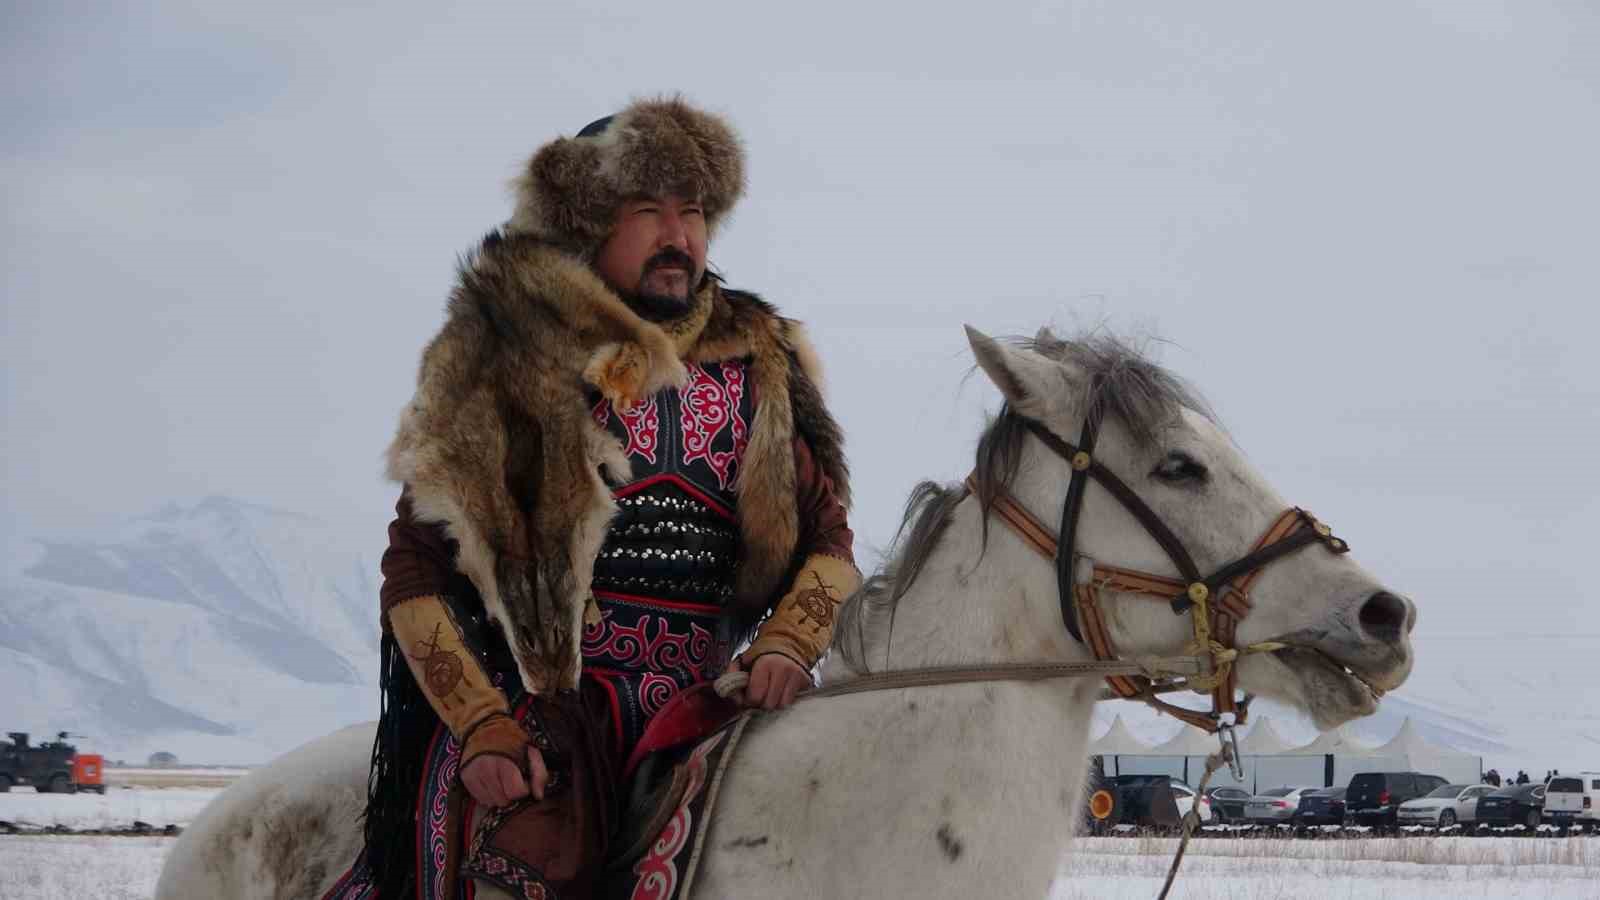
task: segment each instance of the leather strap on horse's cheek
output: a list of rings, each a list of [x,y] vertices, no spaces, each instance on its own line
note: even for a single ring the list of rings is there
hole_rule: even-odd
[[[509,705],[503,692],[492,683],[473,649],[468,644],[447,603],[439,596],[425,596],[404,601],[392,607],[388,615],[391,630],[413,676],[433,710],[459,741],[474,727],[492,716],[509,714]]]
[[[1166,599],[1185,590],[1186,584],[1179,580],[1097,563],[1094,568],[1092,578],[1097,586],[1123,593],[1139,594]]]
[[[1237,660],[1227,663],[1226,670],[1212,692],[1214,711],[1218,713],[1239,712],[1235,698],[1237,675]],[[1216,609],[1214,613],[1212,632],[1214,640],[1224,647],[1234,647],[1236,638],[1237,621],[1234,617],[1221,609]]]
[[[751,661],[766,653],[778,653],[794,660],[806,668],[813,667],[831,641],[836,611],[843,599],[856,591],[863,580],[853,563],[828,555],[815,555],[808,558],[802,566],[789,593],[776,603],[771,616],[761,625],[749,649],[742,656]]]
[[[1079,639],[1085,642],[1097,660],[1110,661],[1118,659],[1109,637],[1098,601],[1097,590],[1093,583],[1075,585],[1074,602],[1076,616],[1083,628],[1084,637]],[[1111,690],[1119,696],[1130,699],[1139,697],[1143,692],[1139,683],[1129,676],[1107,676],[1106,681]]]
[[[992,511],[1008,525],[1033,549],[1047,560],[1054,560],[1057,552],[1057,539],[1055,533],[1019,503],[1008,493],[1002,490],[992,500]],[[969,475],[965,483],[972,496],[979,496],[975,475]]]

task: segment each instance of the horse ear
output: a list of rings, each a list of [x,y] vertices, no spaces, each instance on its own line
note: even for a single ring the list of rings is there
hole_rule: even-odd
[[[1052,412],[1060,412],[1060,403],[1071,395],[1064,367],[1034,352],[1010,347],[969,326],[965,326],[968,339],[978,363],[1014,409],[1026,416],[1043,421],[1049,419]]]

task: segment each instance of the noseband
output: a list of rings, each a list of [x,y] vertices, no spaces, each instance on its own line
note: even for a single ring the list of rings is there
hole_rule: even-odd
[[[1099,589],[1166,600],[1175,614],[1191,613],[1195,655],[1210,661],[1210,670],[1177,683],[1159,684],[1141,675],[1108,675],[1105,680],[1117,697],[1141,701],[1212,734],[1246,718],[1249,699],[1236,701],[1234,661],[1243,653],[1274,652],[1285,645],[1268,642],[1240,649],[1233,646],[1237,625],[1253,608],[1248,591],[1265,566],[1315,542],[1338,554],[1348,553],[1349,545],[1307,511],[1294,506],[1279,516],[1248,553],[1204,576],[1182,542],[1154,510],[1120,478],[1093,457],[1102,410],[1097,399],[1086,418],[1078,445],[1070,444],[1036,421],[1025,422],[1030,432],[1071,466],[1072,473],[1062,511],[1059,535],[1040,522],[1001,486],[990,500],[993,510],[1040,554],[1055,562],[1062,618],[1067,631],[1102,661],[1119,660],[1107,633],[1099,602]],[[1173,562],[1181,579],[1096,563],[1089,581],[1076,582],[1075,530],[1089,479],[1097,481],[1133,515]],[[1213,708],[1210,714],[1166,703],[1156,695],[1179,688],[1212,695]],[[969,476],[968,488],[978,495],[976,479]]]

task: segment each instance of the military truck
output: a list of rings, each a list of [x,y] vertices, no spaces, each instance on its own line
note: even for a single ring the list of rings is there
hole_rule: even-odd
[[[80,790],[104,793],[103,758],[95,754],[79,754],[74,745],[66,742],[71,735],[65,732],[58,733],[56,740],[30,746],[28,733],[10,732],[11,744],[0,744],[0,792],[8,792],[13,785],[31,785],[40,793],[75,793]]]
[[[1108,834],[1120,823],[1141,828],[1163,830],[1176,828],[1181,822],[1171,777],[1163,775],[1128,775],[1106,776],[1099,757],[1091,757],[1085,801],[1085,832],[1094,835]]]

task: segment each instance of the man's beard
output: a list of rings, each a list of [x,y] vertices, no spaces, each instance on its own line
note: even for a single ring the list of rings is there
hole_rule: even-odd
[[[693,259],[681,251],[668,247],[647,261],[641,274],[639,287],[622,295],[622,299],[642,318],[655,323],[671,322],[686,316],[692,311],[696,285],[689,283],[682,297],[651,291],[643,287],[652,272],[665,267],[679,267],[686,273],[686,282],[692,282],[694,267]]]

